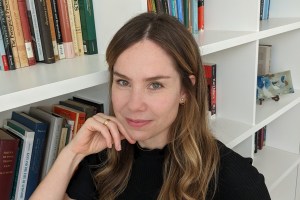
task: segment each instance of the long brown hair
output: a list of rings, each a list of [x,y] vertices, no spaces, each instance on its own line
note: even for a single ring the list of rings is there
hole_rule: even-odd
[[[192,35],[177,19],[166,14],[143,13],[133,18],[129,21],[115,34],[108,47],[106,53],[106,59],[109,66],[110,76],[110,88],[112,83],[112,77],[114,65],[120,54],[132,45],[144,39],[150,40],[154,42],[164,49],[174,60],[176,65],[176,69],[181,77],[181,83],[187,94],[187,99],[184,105],[179,106],[178,114],[175,120],[171,125],[169,133],[170,142],[167,144],[168,152],[165,157],[163,171],[163,184],[158,197],[159,200],[164,200],[168,199],[177,200],[205,200],[213,189],[213,193],[216,186],[219,160],[219,153],[216,140],[211,133],[208,127],[207,116],[207,89],[199,49]],[[108,158],[104,166],[98,172],[96,176],[97,183],[100,199],[114,199],[124,191],[127,185],[130,175],[133,159],[133,146],[125,142],[121,152],[117,152],[112,149],[108,149]],[[195,84],[192,83],[189,77],[191,75],[195,75]],[[111,108],[111,114],[114,115],[112,107]]]

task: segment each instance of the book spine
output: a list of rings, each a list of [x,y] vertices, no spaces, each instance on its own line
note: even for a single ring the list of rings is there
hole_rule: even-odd
[[[26,132],[21,132],[20,130],[21,128],[17,125],[8,121],[5,127],[7,129],[16,135],[20,137],[22,133],[21,139],[22,137],[24,139],[22,153],[21,157],[19,170],[18,179],[15,192],[15,198],[13,199],[23,200],[25,199],[25,195],[27,182],[28,178],[30,163],[32,152],[33,143],[34,137],[34,131],[27,135]]]
[[[16,69],[15,66],[12,50],[11,45],[8,29],[6,21],[6,18],[4,9],[3,4],[3,0],[0,0],[0,26],[2,34],[3,44],[4,42],[4,47],[8,63],[9,67],[9,70],[13,70]]]
[[[21,65],[17,48],[16,38],[13,23],[11,13],[9,5],[9,0],[3,0],[3,5],[5,13],[7,25],[9,33],[9,37],[10,37],[12,51],[15,65],[16,68],[20,68],[21,66]]]
[[[58,48],[56,36],[54,23],[53,10],[52,12],[51,0],[46,0],[46,4],[48,17],[50,30],[51,35],[52,43],[54,54],[54,56],[56,61],[60,59],[59,58]]]
[[[63,44],[62,34],[61,31],[59,18],[58,13],[57,1],[55,0],[51,0],[51,6],[53,14],[53,18],[55,31],[57,44],[58,50],[59,59],[64,59],[65,57],[64,49]]]
[[[183,9],[183,4],[182,0],[176,0],[177,8],[177,12],[178,20],[183,24],[184,24],[184,20]]]
[[[212,64],[212,88],[211,93],[212,109],[211,107],[212,116],[215,116],[216,114],[216,98],[217,100],[216,95],[217,95],[216,88],[216,64]]]
[[[61,26],[62,35],[64,48],[66,58],[72,58],[75,56],[74,47],[72,39],[72,36],[70,22],[68,11],[68,7],[67,0],[58,0],[57,2],[60,24],[63,24],[63,26]]]
[[[44,149],[47,126],[46,124],[42,123],[38,123],[34,122],[28,118],[22,113],[18,113],[13,111],[12,116],[12,120],[14,120],[22,124],[35,132],[35,135],[33,145],[32,157],[30,163],[29,173],[27,186],[26,188],[25,199],[29,199],[29,198],[37,186],[39,181],[39,176],[41,168],[42,160]]]
[[[75,55],[78,56],[79,54],[78,45],[77,36],[76,32],[75,25],[74,13],[73,4],[72,0],[67,0],[68,11],[70,23],[71,33],[73,44]]]
[[[79,9],[79,5],[78,0],[72,0],[74,13],[75,27],[77,40],[78,50],[78,55],[80,56],[84,54],[83,42],[81,26],[80,13]]]
[[[33,46],[36,54],[36,60],[39,61],[44,61],[44,57],[42,45],[40,33],[38,21],[37,16],[36,9],[35,5],[34,0],[26,0],[28,15],[30,25],[31,33],[33,40]]]
[[[192,33],[194,34],[198,33],[198,0],[191,0],[191,13],[192,29]]]
[[[16,139],[11,141],[9,140],[0,140],[0,189],[1,199],[9,199],[12,188],[13,181],[16,164],[18,149],[18,139]]]
[[[0,60],[0,64],[1,70],[6,71],[10,70],[9,69],[9,67],[6,54],[5,51],[3,40],[3,38],[2,33],[0,28],[0,54],[2,62]]]
[[[41,40],[44,57],[44,62],[48,64],[54,63],[55,62],[54,51],[52,43],[50,28],[49,21],[48,17],[46,4],[46,0],[34,0],[35,2],[36,11],[40,33]]]
[[[204,30],[204,0],[198,0],[198,30]]]
[[[23,30],[22,28],[19,10],[18,5],[18,0],[9,0],[9,6],[11,14],[14,30],[16,41],[17,49],[20,61],[20,65],[21,67],[25,67],[29,66],[26,50],[25,46],[25,42],[23,34]]]
[[[27,57],[29,66],[36,64],[36,60],[34,55],[33,48],[32,39],[30,29],[29,21],[27,11],[26,1],[24,0],[18,0],[18,6],[21,22],[21,24],[23,32],[25,46],[26,52]]]
[[[82,30],[83,36],[83,41],[84,53],[89,55],[98,53],[97,41],[96,34],[95,22],[94,17],[93,4],[92,0],[78,0],[79,4],[81,23]]]

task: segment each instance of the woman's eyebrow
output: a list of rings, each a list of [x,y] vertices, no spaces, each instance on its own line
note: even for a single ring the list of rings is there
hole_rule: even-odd
[[[156,76],[150,77],[143,79],[148,82],[150,81],[153,81],[161,79],[167,79],[171,78],[170,76],[162,75],[158,75]],[[131,80],[130,78],[125,75],[115,71],[114,70],[113,75],[119,76],[117,77],[123,78],[127,80]]]

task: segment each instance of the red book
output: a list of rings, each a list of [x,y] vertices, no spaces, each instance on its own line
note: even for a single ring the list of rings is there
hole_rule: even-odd
[[[214,116],[216,113],[216,64],[208,63],[204,63],[203,65],[204,67],[206,80],[207,80],[208,91],[208,95],[209,111],[211,112],[211,116]]]
[[[204,0],[198,0],[198,30],[204,30]]]
[[[21,22],[25,44],[26,52],[29,66],[36,64],[36,60],[34,54],[33,48],[32,39],[29,22],[29,18],[28,18],[26,2],[25,0],[18,0],[18,6]]]
[[[10,199],[10,195],[13,185],[14,173],[15,169],[16,159],[18,151],[19,139],[14,137],[11,135],[6,131],[2,129],[0,129],[0,180],[0,189],[1,199]]]
[[[58,105],[53,105],[53,112],[69,120],[75,121],[74,122],[74,130],[72,134],[74,136],[84,123],[86,118],[86,113],[72,108],[66,107],[68,106]]]
[[[9,67],[7,57],[6,55],[3,55],[1,56],[3,65],[4,70],[3,68],[4,71],[8,71],[9,69]]]
[[[65,53],[66,58],[71,58],[75,57],[75,53],[73,44],[72,37],[70,22],[68,11],[68,7],[67,0],[57,0],[58,11],[59,19],[61,26],[61,30],[63,42],[63,45]]]

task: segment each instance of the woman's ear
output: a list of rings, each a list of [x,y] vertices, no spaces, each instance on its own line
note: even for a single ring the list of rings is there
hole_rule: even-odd
[[[189,75],[189,78],[193,86],[195,85],[196,79],[194,75]]]

